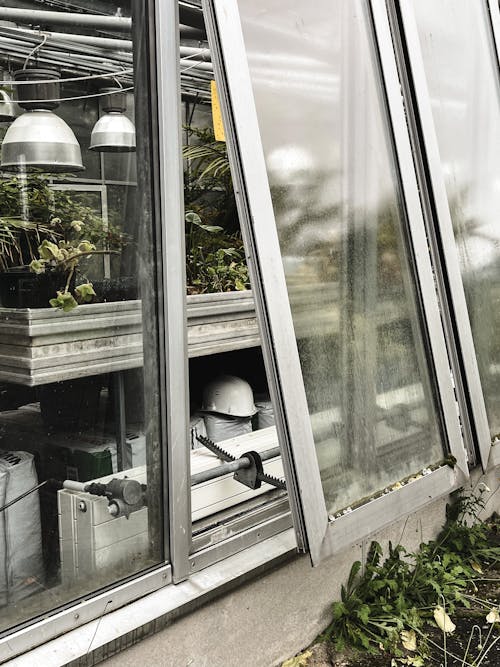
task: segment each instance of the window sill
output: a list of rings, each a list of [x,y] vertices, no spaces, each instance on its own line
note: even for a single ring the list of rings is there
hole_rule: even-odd
[[[8,663],[12,667],[21,667],[27,664],[49,664],[53,667],[63,666],[74,660],[84,660],[88,657],[88,664],[94,664],[92,654],[98,652],[102,656],[104,647],[114,641],[114,646],[108,656],[115,654],[120,643],[124,647],[132,643],[126,639],[127,635],[154,621],[154,631],[159,630],[174,618],[193,610],[231,588],[242,583],[256,574],[292,557],[296,552],[296,541],[293,528],[283,532],[192,575],[190,579],[177,585],[168,585],[106,615],[94,620],[15,658]],[[139,635],[143,637],[153,632],[153,626]],[[30,628],[33,633],[37,632],[37,625]],[[78,614],[78,606],[73,611]]]

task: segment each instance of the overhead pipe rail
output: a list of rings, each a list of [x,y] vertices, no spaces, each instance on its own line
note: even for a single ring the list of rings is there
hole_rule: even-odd
[[[38,10],[4,7],[0,7],[0,20],[6,20],[31,25],[43,25],[49,23],[53,25],[77,25],[96,29],[120,32],[130,32],[132,27],[132,18],[125,17],[77,13],[73,13],[45,10]],[[206,38],[205,27],[202,9],[180,1],[179,6],[180,22],[197,31],[194,35]]]

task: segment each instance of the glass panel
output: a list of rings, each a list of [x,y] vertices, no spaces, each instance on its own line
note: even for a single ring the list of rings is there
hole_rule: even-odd
[[[41,81],[60,74],[60,91],[30,84],[29,99],[37,99],[35,111],[27,108],[18,120],[31,117],[32,127],[43,117],[51,127],[27,144],[25,130],[13,141],[17,120],[10,120],[3,138],[0,183],[0,632],[112,583],[164,561],[161,512],[159,374],[158,328],[156,283],[157,233],[152,207],[151,147],[156,137],[147,136],[150,91],[143,89],[146,75],[132,71],[132,53],[147,48],[134,34],[118,33],[120,48],[114,48],[112,31],[103,42],[99,26],[79,25],[72,20],[65,23],[63,7],[57,24],[42,23],[51,36],[46,41],[30,31],[32,9],[40,10],[39,2],[8,2],[11,8],[28,10],[19,16],[19,32],[0,42],[0,67],[6,73],[27,68],[22,76],[34,77],[41,68]],[[124,152],[119,130],[107,135],[106,151],[111,151],[118,173],[120,164],[141,163],[138,184],[108,185],[100,173],[101,152],[90,149],[102,87],[115,86],[137,90],[137,152]],[[130,17],[130,2],[100,3],[99,14]],[[97,10],[90,0],[79,4],[88,15]],[[55,109],[47,109],[44,100],[60,99]],[[86,171],[78,171],[79,145]],[[134,20],[145,20],[138,3]],[[73,158],[72,164],[59,164],[67,153]],[[56,116],[66,121],[59,133]],[[132,95],[128,96],[129,110],[135,103]],[[59,137],[58,151],[51,150]],[[79,97],[69,103],[64,97]],[[0,31],[13,30],[2,24]],[[41,45],[30,57],[34,45]]]
[[[500,434],[500,273],[500,226],[497,221],[500,204],[500,106],[498,69],[492,41],[485,2],[469,2],[465,0],[441,0],[437,3],[430,0],[413,2],[418,28],[431,104],[464,286],[492,439]]]
[[[367,2],[347,0],[285,3],[279,2],[238,0],[283,260],[322,481],[328,512],[335,513],[441,459],[442,447],[428,372],[412,274],[406,253],[405,221]]]
[[[213,108],[210,82],[213,77],[211,66],[206,61],[207,42],[197,42],[198,54],[193,48],[191,36],[181,31],[181,90],[183,102],[184,185],[188,330],[191,428],[191,474],[196,480],[191,493],[194,550],[209,546],[270,517],[271,512],[288,512],[286,492],[267,483],[253,490],[227,474],[209,479],[202,476],[215,474],[222,461],[199,436],[205,436],[223,448],[229,458],[239,458],[244,452],[255,451],[265,459],[263,465],[266,473],[282,479],[283,474],[274,419],[261,350],[258,330],[225,140]],[[231,523],[230,532],[220,527]],[[182,57],[189,53],[189,60]]]

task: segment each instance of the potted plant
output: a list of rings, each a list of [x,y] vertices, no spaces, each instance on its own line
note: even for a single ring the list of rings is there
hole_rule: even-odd
[[[125,243],[125,236],[113,227],[105,227],[101,218],[90,208],[73,199],[69,191],[51,189],[46,178],[40,175],[30,175],[22,178],[16,176],[0,181],[0,296],[3,307],[58,307],[67,312],[80,303],[86,303],[96,300],[96,295],[92,283],[84,276],[86,260],[92,256],[119,252]]]

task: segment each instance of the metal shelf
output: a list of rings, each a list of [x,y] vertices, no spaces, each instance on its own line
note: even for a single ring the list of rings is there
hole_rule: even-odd
[[[50,308],[32,309],[20,309],[0,308],[0,381],[34,386],[57,381],[141,367],[143,363],[142,319],[141,301],[135,300],[80,306],[68,313]],[[188,337],[189,357],[195,357],[260,345],[251,291],[233,293],[187,296]]]
[[[32,309],[16,309],[0,308],[0,382],[10,382],[32,386],[63,380],[141,367],[143,363],[142,312],[140,300],[133,300],[80,306],[68,313],[50,308]],[[252,292],[242,291],[187,296],[187,329],[189,358],[260,346],[260,339]],[[339,330],[338,287],[333,283],[312,290],[306,285],[291,289],[290,298],[294,311],[294,323],[298,339],[311,337],[311,312],[315,313],[314,334],[337,334]],[[377,308],[379,323],[386,323],[407,317],[397,298],[381,302]]]

